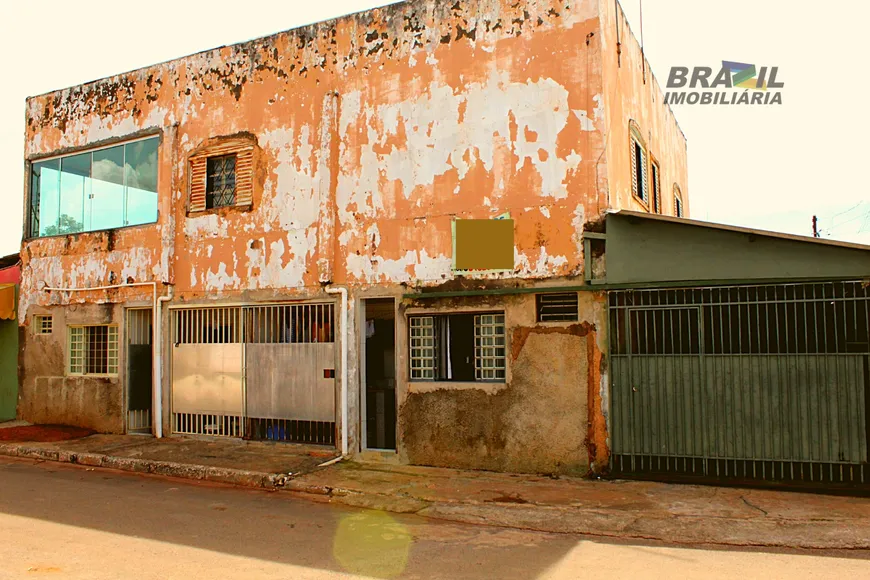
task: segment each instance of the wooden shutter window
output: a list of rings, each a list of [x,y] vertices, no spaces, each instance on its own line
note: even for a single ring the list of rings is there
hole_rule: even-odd
[[[636,162],[636,142],[632,135],[630,139],[630,151],[631,169],[632,189],[632,193],[636,198],[638,195],[637,165]]]
[[[202,156],[190,159],[190,191],[189,212],[205,211],[206,207],[206,187],[207,157]]]
[[[649,192],[647,172],[648,173],[646,166],[648,158],[645,143],[641,136],[639,128],[635,122],[631,121],[629,127],[630,158],[631,172],[631,180],[632,194],[645,203],[648,203]],[[640,152],[640,159],[641,167],[638,168],[638,152],[638,148]],[[638,169],[640,170],[640,184],[638,181]]]
[[[248,142],[242,144],[230,142],[208,147],[190,156],[189,161],[190,180],[189,193],[189,213],[201,212],[207,210],[207,167],[209,158],[236,154],[235,180],[236,187],[235,194],[235,203],[230,207],[250,207],[253,202],[254,170],[254,146]]]

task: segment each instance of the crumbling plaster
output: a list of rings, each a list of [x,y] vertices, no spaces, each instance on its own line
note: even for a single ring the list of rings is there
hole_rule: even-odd
[[[409,2],[187,57],[27,100],[27,159],[83,147],[150,129],[162,132],[159,188],[162,193],[157,224],[125,230],[25,241],[22,319],[32,303],[109,300],[108,296],[54,296],[37,291],[42,284],[92,286],[129,280],[172,281],[181,300],[272,290],[315,291],[322,281],[353,285],[395,284],[432,285],[452,279],[452,218],[487,218],[509,212],[516,221],[515,270],[489,278],[574,276],[581,271],[580,238],[584,218],[602,211],[595,164],[604,148],[600,48],[588,40],[598,28],[598,3],[548,0],[520,3],[494,0],[448,1]],[[186,216],[187,156],[211,138],[242,133],[254,135],[259,147],[253,209],[249,211],[224,211]]]

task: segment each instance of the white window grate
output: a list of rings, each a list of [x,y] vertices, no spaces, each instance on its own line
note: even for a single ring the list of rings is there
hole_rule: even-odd
[[[537,321],[542,322],[577,321],[579,317],[578,292],[571,292],[569,293],[563,293],[541,294],[536,295]]]
[[[436,361],[434,316],[418,316],[410,318],[410,351],[411,379],[435,379]]]
[[[69,350],[68,369],[70,375],[118,375],[118,327],[114,325],[96,325],[92,326],[69,326]]]
[[[482,314],[475,316],[474,326],[475,330],[475,371],[477,380],[504,380],[506,365],[505,319],[504,314]]]
[[[36,334],[45,335],[52,334],[53,330],[53,317],[50,315],[36,315],[34,319],[34,323],[35,329]]]

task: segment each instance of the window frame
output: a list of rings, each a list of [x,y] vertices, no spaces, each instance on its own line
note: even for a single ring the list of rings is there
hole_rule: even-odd
[[[38,336],[47,336],[53,334],[53,315],[49,314],[35,314],[33,318],[33,324],[34,334]]]
[[[648,149],[639,127],[636,122],[632,120],[629,124],[629,135],[630,151],[631,187],[632,197],[641,204],[648,210],[650,209],[649,198],[649,167],[651,155]],[[637,148],[640,148],[642,155],[641,163],[638,167],[637,152]],[[640,170],[640,179],[638,179],[638,170]]]
[[[233,152],[224,154],[217,154],[206,157],[206,178],[205,201],[205,207],[206,211],[236,206],[237,194],[237,175],[238,153]],[[213,173],[210,170],[211,163],[220,162],[225,164],[231,157],[233,161],[232,168],[232,196],[230,200],[217,204],[213,201],[218,197],[222,198],[227,194],[224,192],[218,193],[215,191],[210,191],[209,187]],[[227,173],[224,169],[221,173],[225,175]],[[226,182],[226,177],[224,177],[224,186]]]
[[[681,190],[678,184],[675,183],[673,188],[674,198],[674,216],[679,218],[683,218],[685,213],[684,208],[684,204]]]
[[[158,223],[160,218],[159,202],[160,164],[160,154],[163,143],[162,132],[152,132],[134,137],[127,137],[113,138],[96,144],[92,144],[74,148],[59,154],[37,155],[27,159],[25,166],[26,209],[25,234],[24,239],[27,241],[45,238],[52,238],[117,230],[130,228],[150,226]],[[128,145],[153,139],[157,139],[157,150],[158,162],[156,166],[156,182],[158,186],[157,197],[158,205],[154,221],[105,228],[93,229],[47,235],[33,234],[34,218],[38,224],[39,215],[35,215],[34,209],[39,205],[34,206],[35,196],[33,185],[33,166],[39,164],[85,154],[91,154],[91,166],[93,166],[93,154],[97,152]],[[126,190],[126,160],[124,166],[124,186]]]
[[[567,291],[565,292],[548,292],[535,294],[535,315],[537,324],[569,324],[579,322],[580,318],[580,309],[579,292],[573,291]],[[547,307],[559,309],[564,308],[577,308],[573,313],[546,313]]]
[[[651,203],[650,208],[653,214],[663,214],[662,204],[661,185],[661,166],[657,159],[650,153],[649,155],[650,177],[650,186],[651,192],[650,199]]]
[[[443,312],[421,311],[407,313],[407,328],[408,382],[413,383],[445,383],[453,385],[492,384],[506,384],[509,374],[509,337],[506,314],[504,310],[483,309],[485,310],[467,310]],[[440,378],[438,364],[440,346],[438,342],[439,330],[438,319],[453,316],[472,316],[474,327],[472,354],[473,358],[474,379],[456,379]],[[495,356],[496,361],[501,358],[501,365],[482,365],[483,361],[494,357],[483,352],[490,349],[503,349],[505,354],[501,357]],[[479,319],[486,316],[501,316],[501,323],[483,325],[478,323]],[[495,371],[502,370],[504,376],[499,378],[478,378],[484,372],[490,370]],[[483,344],[483,338],[494,338],[503,337],[503,344]],[[502,333],[483,333],[484,325],[488,328],[501,326]],[[431,373],[432,378],[414,377],[415,369]],[[426,328],[430,333],[426,336],[414,336],[414,329]],[[426,357],[415,356],[414,350],[429,350],[432,356]],[[414,367],[414,360],[431,361],[431,365]],[[421,321],[425,319],[432,321],[428,326],[415,325],[415,321]],[[422,338],[430,339],[432,344],[426,345],[417,341]]]
[[[73,377],[106,378],[118,377],[120,373],[120,342],[120,328],[118,324],[111,323],[107,324],[75,324],[67,325],[65,368],[65,375]],[[107,373],[87,373],[88,350],[89,345],[88,330],[94,328],[106,328],[106,367]],[[81,372],[73,371],[73,330],[82,330],[82,337]],[[112,353],[114,353],[114,366],[112,362]],[[113,367],[115,372],[109,372]],[[114,338],[114,345],[111,344]]]
[[[256,194],[261,191],[261,185],[256,178],[258,165],[259,149],[256,139],[252,136],[225,136],[211,138],[187,154],[187,189],[186,216],[193,217],[213,213],[224,214],[229,211],[252,211]],[[232,203],[215,206],[209,206],[208,182],[209,178],[208,164],[211,159],[235,156],[234,171],[234,197]]]

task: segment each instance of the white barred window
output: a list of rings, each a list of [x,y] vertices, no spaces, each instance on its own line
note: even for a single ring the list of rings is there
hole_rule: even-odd
[[[506,377],[506,341],[504,313],[459,313],[455,314],[415,316],[409,317],[410,343],[410,379],[417,380],[469,382],[480,381],[504,381]]]
[[[410,318],[410,345],[411,379],[435,379],[435,349],[434,318],[430,316],[422,316]]]
[[[95,325],[91,326],[69,326],[69,348],[68,367],[70,375],[118,375],[118,327],[114,325]]]
[[[505,319],[504,314],[483,314],[475,316],[475,374],[477,380],[505,380]]]
[[[52,333],[53,325],[53,320],[51,315],[36,315],[34,318],[35,333],[44,335]]]

